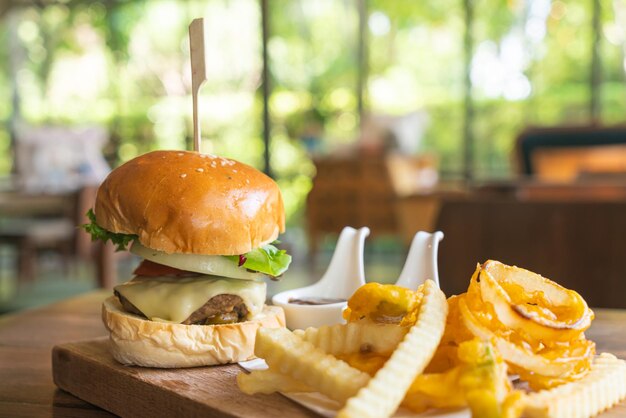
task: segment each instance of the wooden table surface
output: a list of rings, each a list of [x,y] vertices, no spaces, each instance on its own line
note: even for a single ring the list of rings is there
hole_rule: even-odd
[[[96,291],[42,308],[0,317],[0,417],[108,417],[112,415],[56,388],[52,381],[51,364],[51,350],[54,345],[67,342],[90,339],[107,335],[100,319],[100,303],[111,294],[107,291]],[[589,338],[597,342],[598,352],[607,351],[626,359],[626,310],[598,310],[596,312],[596,318],[587,334]],[[610,417],[626,416],[626,405],[624,403],[603,416]]]

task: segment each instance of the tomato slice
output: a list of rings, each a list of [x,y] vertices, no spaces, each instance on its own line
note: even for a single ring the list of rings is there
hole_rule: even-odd
[[[176,277],[193,275],[194,274],[187,271],[164,265],[160,264],[144,259],[140,264],[134,271],[133,274],[137,276],[151,277],[162,276],[176,276]]]

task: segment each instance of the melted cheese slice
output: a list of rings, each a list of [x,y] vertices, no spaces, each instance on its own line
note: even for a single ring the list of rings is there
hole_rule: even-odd
[[[241,297],[249,312],[248,318],[253,316],[262,311],[266,296],[266,284],[262,282],[222,278],[217,278],[213,276],[205,276],[185,278],[160,277],[136,277],[131,281],[115,287],[116,290],[150,319],[154,321],[181,323],[210,299],[221,294],[231,294]]]

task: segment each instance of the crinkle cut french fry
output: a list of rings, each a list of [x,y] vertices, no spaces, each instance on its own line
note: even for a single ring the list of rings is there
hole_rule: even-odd
[[[265,370],[255,370],[248,374],[244,373],[239,373],[237,377],[237,383],[241,391],[249,395],[259,393],[268,394],[276,392],[282,392],[286,393],[293,392],[312,392],[311,388],[305,384],[288,376],[270,369]]]
[[[323,351],[334,356],[355,353],[361,351],[367,351],[382,354],[389,354],[394,351],[397,346],[408,332],[409,328],[396,325],[354,322],[354,323],[330,325],[324,326],[317,328],[310,327],[305,330],[296,330],[294,333]]]
[[[264,358],[271,369],[290,376],[296,380],[303,382],[311,388],[327,396],[340,402],[344,402],[349,398],[357,393],[360,388],[366,385],[370,378],[368,374],[353,368],[343,361],[339,360],[331,355],[325,354],[323,351],[284,328],[259,328],[256,338],[255,353],[258,357]]]
[[[417,321],[383,367],[356,396],[350,399],[339,413],[338,418],[386,417],[391,415],[397,408],[415,377],[423,371],[432,357],[440,341],[444,331],[448,307],[445,295],[432,280],[427,280],[423,288],[424,296]]]
[[[580,380],[564,384],[553,389],[541,391],[529,394],[526,399],[523,417],[534,418],[577,418],[590,417],[612,407],[626,397],[626,362],[610,354],[604,353],[594,359],[590,372]]]

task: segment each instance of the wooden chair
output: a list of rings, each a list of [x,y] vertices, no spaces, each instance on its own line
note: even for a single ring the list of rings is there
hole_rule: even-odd
[[[112,264],[108,246],[92,245],[89,236],[77,227],[87,222],[85,212],[93,205],[98,184],[104,179],[110,170],[102,155],[102,149],[108,138],[107,130],[97,126],[72,127],[51,125],[33,126],[19,124],[17,128],[15,150],[15,173],[12,192],[6,192],[0,195],[0,241],[16,246],[18,254],[18,277],[22,281],[34,278],[38,251],[44,249],[56,249],[63,255],[64,265],[67,266],[72,258],[101,260],[97,265],[98,282],[102,286],[112,286],[114,282],[114,268],[103,263]],[[94,254],[94,247],[100,250]]]
[[[306,217],[310,250],[312,257],[316,254],[323,234],[339,234],[344,226],[360,227],[365,226],[370,228],[372,237],[388,234],[396,234],[398,229],[395,208],[396,196],[390,178],[385,159],[376,157],[362,157],[357,156],[345,158],[319,159],[315,161],[317,173],[313,181],[313,187],[307,198]]]
[[[520,171],[523,175],[531,177],[535,180],[555,182],[570,182],[578,180],[582,176],[588,176],[592,174],[612,174],[626,173],[626,126],[606,127],[599,127],[590,126],[582,127],[531,128],[525,131],[518,137],[516,150]]]
[[[23,195],[15,193],[4,194],[0,202],[0,242],[14,246],[17,251],[17,274],[19,282],[25,282],[32,281],[36,274],[37,258],[38,251],[45,249],[51,249],[60,252],[65,270],[67,272],[73,252],[74,239],[76,232],[73,213],[75,199],[73,195],[39,196]]]
[[[112,288],[116,283],[116,259],[112,244],[92,243],[90,236],[78,226],[88,222],[84,213],[94,205],[97,188],[92,186],[83,188],[76,193],[61,195],[24,195],[13,193],[0,194],[0,243],[15,246],[17,253],[17,275],[20,283],[32,281],[36,274],[39,253],[43,250],[54,250],[61,254],[65,271],[69,271],[69,266],[75,259],[95,262],[97,283],[102,288]]]

